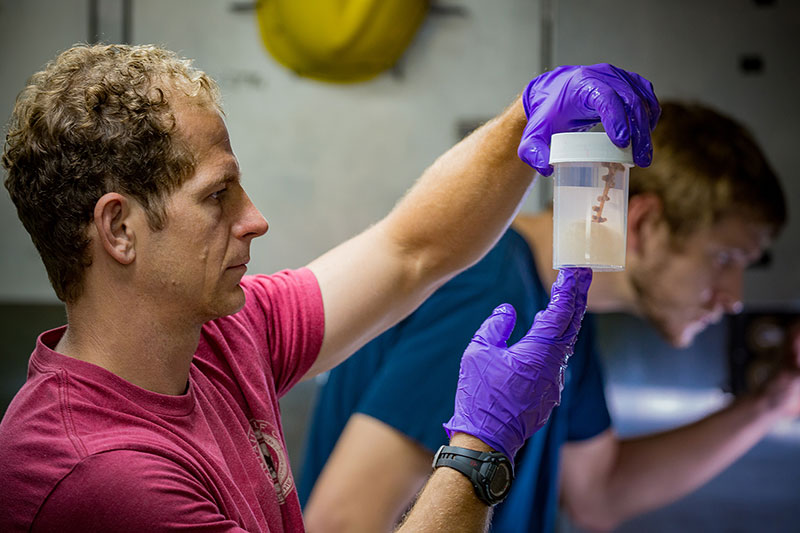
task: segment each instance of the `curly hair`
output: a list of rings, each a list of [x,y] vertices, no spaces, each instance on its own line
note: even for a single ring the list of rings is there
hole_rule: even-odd
[[[772,229],[774,238],[786,223],[787,209],[783,191],[778,179],[761,150],[751,135],[742,125],[712,109],[695,103],[664,102],[662,106],[662,113],[653,135],[654,157],[651,167],[631,169],[629,192],[631,196],[644,193],[652,193],[662,201],[663,215],[670,230],[673,246],[680,246],[690,234],[732,215],[763,223]]]
[[[7,172],[5,184],[21,220],[43,260],[51,283],[60,300],[73,303],[82,293],[84,273],[91,262],[87,229],[99,198],[110,191],[130,196],[143,206],[151,230],[161,230],[165,221],[164,199],[193,173],[195,160],[176,131],[176,121],[170,99],[187,97],[201,105],[221,109],[219,89],[211,78],[171,52],[155,46],[97,45],[77,45],[62,53],[34,75],[17,98],[8,129],[2,163]]]

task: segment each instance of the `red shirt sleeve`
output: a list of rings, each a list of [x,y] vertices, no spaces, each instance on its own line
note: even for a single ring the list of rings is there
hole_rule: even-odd
[[[241,282],[246,295],[246,303],[239,315],[250,322],[252,331],[256,336],[256,343],[266,342],[265,353],[275,384],[276,394],[280,397],[299,381],[315,362],[320,350],[324,334],[324,312],[321,293],[316,278],[308,268],[286,270],[270,275],[247,276]]]

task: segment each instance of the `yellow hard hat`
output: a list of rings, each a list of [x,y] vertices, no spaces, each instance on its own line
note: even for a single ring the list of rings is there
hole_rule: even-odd
[[[330,82],[355,82],[370,79],[395,64],[415,35],[428,10],[430,0],[261,0],[256,11],[262,38],[267,49],[277,61],[302,76]]]

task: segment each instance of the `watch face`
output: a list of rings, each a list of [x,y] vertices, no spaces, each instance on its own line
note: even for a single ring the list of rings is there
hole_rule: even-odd
[[[493,475],[489,485],[489,490],[493,497],[504,497],[509,488],[512,478],[511,472],[508,465],[504,463],[500,463],[496,465],[496,469],[494,475]]]

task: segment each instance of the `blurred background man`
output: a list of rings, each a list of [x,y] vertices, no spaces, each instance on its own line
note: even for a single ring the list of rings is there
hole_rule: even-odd
[[[433,452],[446,440],[439,427],[453,401],[456,383],[450,376],[459,363],[452,357],[499,295],[530,318],[543,307],[556,272],[552,268],[553,231],[552,212],[517,217],[514,227],[485,259],[447,284],[410,316],[333,371],[321,391],[311,424],[300,491],[309,528],[319,531],[389,531],[426,478]],[[734,121],[704,106],[667,103],[653,137],[655,156],[652,167],[631,169],[626,271],[618,273],[596,273],[589,297],[589,312],[625,312],[642,316],[674,347],[688,347],[698,333],[727,314],[740,312],[744,270],[759,258],[786,222],[782,187],[751,135]],[[516,472],[516,490],[495,512],[493,531],[553,531],[560,501],[576,524],[594,530],[607,530],[636,515],[671,502],[708,481],[758,442],[777,423],[800,413],[800,366],[793,360],[760,389],[697,422],[666,432],[633,439],[620,439],[611,426],[593,325],[583,328],[569,366],[562,405],[555,409],[550,421],[521,451]],[[434,324],[431,317],[447,317]]]

